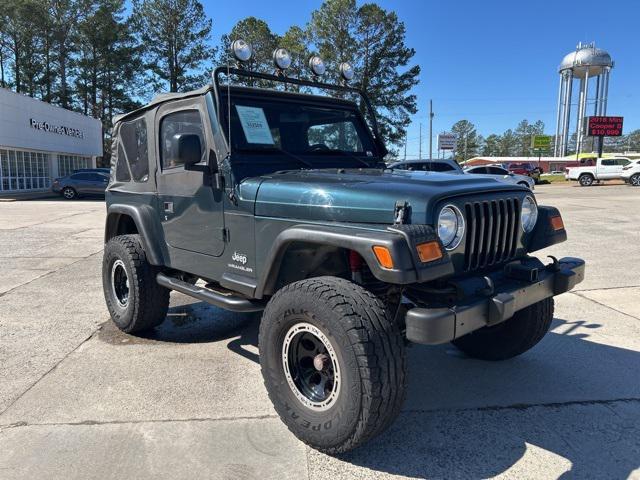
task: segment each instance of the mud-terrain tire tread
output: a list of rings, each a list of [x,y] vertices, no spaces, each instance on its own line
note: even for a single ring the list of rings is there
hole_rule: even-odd
[[[113,237],[106,245],[103,263],[103,282],[110,282],[110,272],[108,268],[109,254],[115,250],[128,268],[128,272],[130,286],[129,301],[133,301],[131,320],[124,326],[116,325],[123,331],[127,333],[134,333],[146,331],[160,325],[164,320],[167,314],[170,300],[170,290],[158,284],[156,280],[156,276],[159,270],[148,262],[139,234],[130,234]],[[103,289],[108,307],[113,317],[118,311],[110,292],[110,288],[106,283]],[[129,308],[124,313],[129,314]]]
[[[265,309],[260,328],[260,346],[271,323],[271,317],[283,301],[287,302],[301,295],[307,295],[318,300],[318,305],[327,308],[345,323],[345,332],[356,355],[361,384],[362,401],[356,426],[349,437],[339,444],[324,448],[311,444],[286,422],[283,412],[278,412],[289,429],[305,443],[327,454],[335,455],[351,450],[385,430],[399,414],[406,395],[406,353],[404,340],[400,331],[383,302],[371,292],[345,279],[334,277],[318,277],[289,284],[276,293]],[[270,390],[267,380],[269,366],[265,364],[261,355],[261,366],[269,396],[277,411],[280,404],[277,393]]]
[[[511,318],[500,324],[490,327],[485,327],[455,340],[452,343],[470,357],[486,360],[496,361],[509,359],[519,355],[531,349],[543,338],[550,328],[553,319],[554,309],[554,301],[552,297],[536,303],[519,311]]]

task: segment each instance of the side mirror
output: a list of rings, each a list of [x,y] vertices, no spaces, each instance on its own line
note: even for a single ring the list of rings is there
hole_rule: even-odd
[[[188,166],[194,165],[200,162],[202,157],[200,140],[197,134],[178,134],[173,138],[177,137],[177,156],[181,163],[185,164],[185,168]]]

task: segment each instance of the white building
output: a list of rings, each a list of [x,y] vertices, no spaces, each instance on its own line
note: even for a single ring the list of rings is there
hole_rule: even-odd
[[[102,125],[99,120],[46,103],[24,95],[0,88],[0,194],[7,192],[46,190],[50,188],[52,179],[66,175],[76,169],[85,168],[96,168],[96,158],[103,155],[102,134]]]

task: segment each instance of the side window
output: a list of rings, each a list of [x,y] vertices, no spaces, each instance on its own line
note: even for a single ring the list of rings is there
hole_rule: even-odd
[[[446,163],[437,162],[433,162],[435,163],[432,163],[432,170],[435,171],[440,172],[444,172],[454,170],[454,168],[450,165]]]
[[[181,134],[196,134],[200,138],[201,150],[201,155],[204,159],[205,147],[205,140],[203,126],[200,114],[197,110],[187,110],[169,114],[162,119],[160,125],[160,134],[162,161],[162,168],[165,169],[180,167],[182,163],[178,156],[178,140]]]
[[[116,169],[116,180],[123,182],[128,182],[132,179],[127,165],[126,158],[122,142],[118,142],[118,159]]]
[[[611,159],[604,159],[601,161],[601,165],[604,166],[612,166],[616,165],[616,161]]]
[[[617,164],[623,166],[629,165],[630,161],[626,159],[617,159]]]
[[[120,144],[123,148],[127,159],[133,180],[137,182],[144,182],[148,181],[149,169],[146,120],[143,118],[139,118],[135,120],[121,124],[119,135],[120,137]],[[121,158],[119,148],[119,158]]]
[[[471,173],[476,174],[487,174],[487,168],[485,167],[478,167],[470,170]]]
[[[487,167],[487,169],[490,174],[497,175],[507,175],[509,172],[500,168],[494,167]]]
[[[92,174],[88,173],[78,173],[76,174],[71,175],[72,180],[87,181],[93,181]]]

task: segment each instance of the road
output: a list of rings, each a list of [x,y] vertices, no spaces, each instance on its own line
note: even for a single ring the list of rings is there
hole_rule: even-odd
[[[553,329],[536,348],[521,357],[498,364],[468,359],[451,346],[411,346],[409,353],[410,381],[408,399],[398,420],[385,434],[352,453],[335,459],[304,447],[282,426],[267,398],[257,362],[257,316],[230,314],[174,293],[168,320],[145,339],[121,334],[109,321],[102,293],[100,273],[104,203],[92,201],[29,201],[0,204],[0,479],[52,478],[77,479],[139,478],[290,479],[405,478],[640,478],[640,279],[637,272],[640,248],[640,190],[621,185],[586,187],[551,185],[537,188],[538,202],[560,207],[569,233],[569,241],[541,253],[586,258],[588,275],[575,291],[557,297]]]

